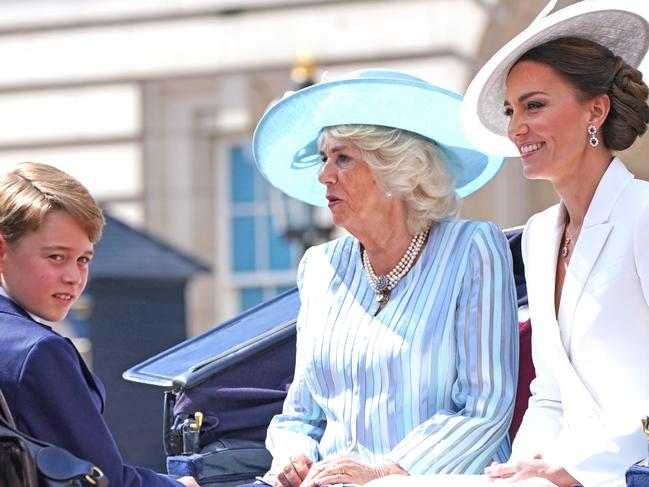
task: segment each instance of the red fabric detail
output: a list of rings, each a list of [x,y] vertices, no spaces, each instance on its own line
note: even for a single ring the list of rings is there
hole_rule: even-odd
[[[513,441],[522,421],[525,412],[528,406],[528,400],[531,395],[530,388],[530,383],[535,376],[535,371],[532,359],[531,342],[532,331],[530,319],[519,324],[519,340],[520,344],[519,361],[519,370],[514,412],[512,422],[509,431],[511,441]]]

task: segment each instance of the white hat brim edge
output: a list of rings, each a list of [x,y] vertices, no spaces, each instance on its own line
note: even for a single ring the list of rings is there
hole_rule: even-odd
[[[507,43],[495,54],[488,61],[474,77],[466,91],[461,109],[461,122],[466,136],[473,145],[483,151],[508,157],[516,157],[520,156],[518,149],[507,137],[498,134],[485,126],[480,119],[479,105],[485,84],[489,81],[492,75],[502,66],[516,60],[509,57],[524,43],[530,43],[525,51],[537,45],[530,41],[537,37],[552,26],[587,13],[610,10],[618,11],[648,19],[649,15],[649,1],[627,0],[584,0],[576,4],[571,5],[533,23]],[[580,32],[565,32],[561,35],[572,35],[579,36]],[[644,60],[636,64],[642,65],[648,62],[646,55]],[[645,50],[647,40],[645,31]],[[543,38],[539,44],[548,40]],[[521,52],[518,57],[525,52]]]

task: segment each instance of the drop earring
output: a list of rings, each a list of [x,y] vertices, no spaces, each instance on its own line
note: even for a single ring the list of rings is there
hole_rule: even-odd
[[[589,142],[592,147],[597,147],[599,143],[599,141],[596,135],[597,130],[595,126],[591,124],[592,125],[589,125],[587,130],[589,135]]]

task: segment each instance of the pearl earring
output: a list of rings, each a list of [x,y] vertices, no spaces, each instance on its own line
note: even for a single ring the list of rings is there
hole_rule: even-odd
[[[589,135],[589,142],[592,147],[597,147],[599,143],[599,141],[596,135],[597,130],[595,126],[591,124],[592,125],[589,125],[587,130]]]

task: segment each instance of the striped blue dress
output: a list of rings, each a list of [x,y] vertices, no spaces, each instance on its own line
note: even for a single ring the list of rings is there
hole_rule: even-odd
[[[412,474],[455,473],[478,473],[493,460],[504,461],[510,456],[507,432],[513,411],[518,365],[518,333],[511,257],[505,237],[496,224],[452,219],[435,224],[416,264],[398,284],[381,311],[363,270],[358,239],[348,236],[311,248],[305,253],[298,272],[301,306],[297,322],[297,352],[295,376],[281,414],[272,419],[265,444],[276,459],[303,452],[316,461],[337,454],[350,456],[369,465],[391,460]]]

